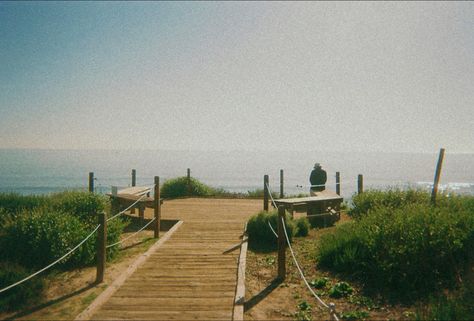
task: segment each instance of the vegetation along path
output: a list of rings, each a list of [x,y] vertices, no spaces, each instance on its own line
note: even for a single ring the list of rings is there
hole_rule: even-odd
[[[149,319],[158,320],[183,319],[228,320],[232,319],[234,297],[236,288],[239,247],[232,251],[226,251],[239,243],[245,223],[251,215],[260,210],[261,202],[252,200],[183,199],[165,202],[162,208],[162,219],[178,219],[184,222],[161,247],[151,254],[148,258],[123,284],[111,297],[93,312],[91,319],[110,320],[124,319],[128,320]],[[145,213],[151,219],[153,211]]]

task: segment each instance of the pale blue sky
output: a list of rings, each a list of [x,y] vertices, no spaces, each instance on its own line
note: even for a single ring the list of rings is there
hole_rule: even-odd
[[[452,152],[474,152],[474,2],[449,3],[429,2],[407,3],[331,3],[313,2],[309,3],[131,2],[77,3],[55,2],[0,2],[0,148],[105,149],[263,150],[346,150],[435,152],[441,146]]]

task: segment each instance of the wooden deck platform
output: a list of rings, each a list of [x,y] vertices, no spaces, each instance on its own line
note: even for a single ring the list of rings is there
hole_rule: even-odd
[[[93,313],[91,320],[231,320],[236,288],[239,248],[226,254],[226,250],[239,243],[246,220],[261,209],[261,200],[209,199],[182,199],[166,202],[162,208],[162,218],[167,219],[178,219],[183,221],[180,227],[124,282],[116,292]],[[146,217],[152,217],[152,210],[146,210]]]

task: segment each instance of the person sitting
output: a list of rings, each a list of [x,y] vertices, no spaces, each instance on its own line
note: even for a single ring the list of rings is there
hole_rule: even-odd
[[[310,176],[310,184],[311,182],[310,194],[311,196],[315,196],[317,192],[325,190],[325,184],[327,180],[327,175],[326,171],[321,168],[321,164],[317,163],[315,163],[314,168],[311,173]]]

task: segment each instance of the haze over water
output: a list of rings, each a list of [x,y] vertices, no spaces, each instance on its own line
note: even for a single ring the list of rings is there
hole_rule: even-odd
[[[384,153],[293,151],[272,152],[234,151],[228,152],[174,151],[78,150],[26,150],[0,149],[0,192],[16,192],[24,194],[55,192],[68,189],[87,188],[89,171],[95,172],[96,188],[101,192],[109,192],[111,185],[120,186],[129,186],[131,182],[131,169],[137,169],[137,185],[152,185],[155,174],[163,180],[186,175],[186,169],[191,167],[191,175],[214,187],[220,187],[232,192],[245,192],[263,187],[263,175],[269,174],[271,189],[275,192],[279,191],[279,171],[284,168],[285,184],[285,191],[292,194],[306,193],[308,189],[310,172],[315,162],[321,162],[328,174],[327,188],[335,190],[335,171],[341,171],[343,197],[348,197],[354,193],[357,187],[356,182],[358,174],[363,174],[365,188],[394,186],[407,187],[407,186],[422,187],[432,183],[438,154]],[[474,194],[474,154],[451,154],[447,150],[442,170],[441,179],[442,189],[448,187],[450,191]]]

